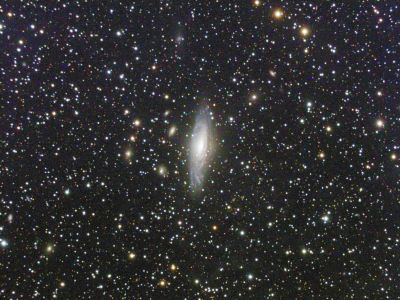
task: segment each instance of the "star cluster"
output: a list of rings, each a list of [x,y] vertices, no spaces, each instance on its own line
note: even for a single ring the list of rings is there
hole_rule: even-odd
[[[0,5],[0,135],[0,299],[396,299],[400,293],[400,213],[399,192],[400,110],[399,99],[400,7],[397,1],[286,1],[249,0],[233,1],[3,1]],[[206,163],[201,189],[194,197],[190,187],[190,145],[197,112],[206,105],[211,119],[214,153]]]

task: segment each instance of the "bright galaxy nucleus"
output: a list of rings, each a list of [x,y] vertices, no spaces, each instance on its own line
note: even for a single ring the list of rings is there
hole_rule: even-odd
[[[204,180],[206,169],[210,155],[211,151],[211,124],[210,111],[206,108],[202,108],[197,114],[195,120],[194,128],[191,137],[189,155],[189,164],[190,180],[191,188],[195,191],[199,189],[202,185]]]

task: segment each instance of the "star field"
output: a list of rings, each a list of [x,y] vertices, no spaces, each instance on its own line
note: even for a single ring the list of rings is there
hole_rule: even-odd
[[[400,4],[395,1],[278,1],[256,0],[228,1],[50,1],[14,0],[0,4],[0,231],[0,299],[397,299],[400,294],[400,188],[400,92]],[[198,138],[193,133],[200,110],[205,121]],[[201,186],[195,193],[191,187],[192,173]]]

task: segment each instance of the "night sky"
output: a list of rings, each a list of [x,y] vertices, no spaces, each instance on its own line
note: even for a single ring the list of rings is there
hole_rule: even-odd
[[[400,4],[396,1],[269,1],[265,0],[217,1],[53,1],[11,0],[0,3],[0,299],[375,299],[399,299],[400,295],[400,101]]]

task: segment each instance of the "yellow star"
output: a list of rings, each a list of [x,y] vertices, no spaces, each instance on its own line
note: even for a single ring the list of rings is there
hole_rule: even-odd
[[[278,8],[273,11],[273,15],[274,19],[278,19],[277,20],[281,19],[284,15],[284,13],[282,9]]]
[[[253,4],[255,4],[253,5],[257,7],[261,5],[261,1],[259,0],[254,0]]]
[[[305,37],[304,38],[309,36],[311,32],[309,28],[307,26],[303,26],[300,28],[300,32],[301,36]]]

